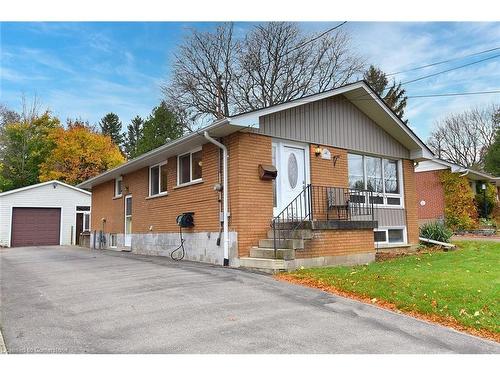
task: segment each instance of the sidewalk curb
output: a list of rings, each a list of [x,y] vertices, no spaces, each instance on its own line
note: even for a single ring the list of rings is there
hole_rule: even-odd
[[[3,354],[8,354],[3,337],[1,329],[0,330],[0,355]]]

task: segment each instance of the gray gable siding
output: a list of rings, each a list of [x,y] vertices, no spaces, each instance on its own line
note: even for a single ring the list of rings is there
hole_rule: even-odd
[[[409,158],[409,151],[343,96],[337,96],[299,106],[264,116],[259,119],[259,129],[255,132],[275,137],[312,143],[316,143],[355,151],[400,158]]]
[[[402,208],[379,208],[375,207],[375,218],[378,222],[378,226],[381,227],[406,226],[406,210]]]

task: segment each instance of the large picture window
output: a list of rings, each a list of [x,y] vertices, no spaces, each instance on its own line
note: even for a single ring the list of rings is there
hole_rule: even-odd
[[[149,176],[149,195],[153,196],[161,194],[165,194],[167,191],[167,176],[168,178],[167,170],[167,166],[166,162],[165,162],[150,167]]]
[[[398,160],[386,159],[371,156],[356,154],[348,154],[348,163],[349,187],[353,189],[367,190],[375,193],[372,199],[374,204],[393,206],[402,206],[401,185],[399,166],[400,162]]]
[[[202,149],[198,149],[188,153],[178,156],[178,185],[187,184],[193,182],[201,181],[202,177]]]

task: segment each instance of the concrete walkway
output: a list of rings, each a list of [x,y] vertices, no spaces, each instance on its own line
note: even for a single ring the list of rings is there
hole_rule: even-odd
[[[453,235],[451,239],[452,242],[457,241],[482,241],[495,242],[499,242],[500,244],[500,237],[496,236],[476,236],[478,237],[470,236],[465,236]]]
[[[457,332],[453,330],[312,289],[276,281],[269,276],[202,264],[183,262],[177,263],[165,258],[139,256],[129,253],[103,252],[67,247],[43,247],[0,249],[1,325],[8,353],[337,353],[500,353],[499,344]]]

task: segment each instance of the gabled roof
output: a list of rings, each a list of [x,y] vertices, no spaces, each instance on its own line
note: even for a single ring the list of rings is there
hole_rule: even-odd
[[[309,103],[321,100],[338,95],[342,95],[400,143],[410,151],[410,158],[416,160],[430,159],[434,157],[433,153],[417,135],[413,132],[409,126],[405,124],[383,100],[369,85],[366,81],[358,81],[320,93],[307,96],[284,103],[265,108],[236,115],[230,118],[230,123],[234,125],[241,125],[249,127],[259,127],[259,117],[260,117]]]
[[[500,177],[496,177],[491,175],[484,172],[477,171],[473,169],[467,168],[457,164],[438,158],[433,158],[433,159],[424,161],[420,163],[415,169],[416,173],[423,172],[444,169],[450,169],[452,173],[460,173],[467,176],[473,180],[486,180],[500,185]]]
[[[275,105],[265,108],[243,113],[216,121],[210,125],[166,144],[127,162],[98,176],[92,178],[78,185],[81,188],[90,189],[94,186],[147,166],[163,161],[167,158],[190,150],[207,142],[203,135],[204,130],[214,137],[222,137],[240,130],[259,126],[259,117],[312,102],[317,101],[338,95],[342,95],[370,118],[410,151],[410,157],[415,160],[423,160],[435,157],[430,150],[418,137],[385,103],[370,87],[364,80],[353,83],[320,93],[311,95],[284,103]]]
[[[45,182],[23,187],[17,189],[11,190],[1,193],[0,192],[0,197],[6,196],[7,195],[14,194],[19,192],[28,190],[52,184],[57,184],[74,190],[87,195],[91,195],[91,192],[87,191],[71,185],[62,182],[57,180],[53,180]]]

